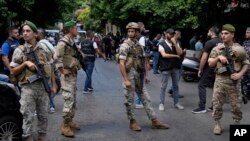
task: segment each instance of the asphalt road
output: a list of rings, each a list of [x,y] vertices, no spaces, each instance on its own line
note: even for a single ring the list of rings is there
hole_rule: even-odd
[[[147,85],[157,117],[162,121],[170,125],[170,129],[164,130],[151,129],[151,123],[147,117],[144,109],[136,109],[136,118],[142,128],[142,132],[135,132],[129,129],[129,121],[127,118],[125,110],[123,91],[121,83],[121,77],[118,69],[118,65],[114,62],[109,61],[105,62],[101,59],[97,59],[93,75],[93,82],[94,92],[91,94],[82,94],[84,83],[86,76],[84,72],[81,69],[78,74],[77,109],[74,120],[81,124],[81,130],[75,132],[75,138],[67,138],[61,135],[62,111],[62,96],[58,94],[55,98],[56,112],[49,115],[48,137],[49,141],[187,141],[229,141],[229,125],[233,122],[229,104],[225,104],[223,117],[221,122],[223,133],[219,136],[214,135],[212,131],[213,127],[213,120],[210,112],[202,114],[192,114],[191,111],[198,106],[197,82],[188,83],[181,80],[179,84],[181,94],[185,96],[184,98],[180,99],[180,103],[185,106],[185,110],[178,110],[173,107],[173,99],[166,95],[165,111],[158,111],[160,86],[161,84],[161,75],[154,75],[150,71],[151,82]],[[243,106],[243,117],[242,124],[250,124],[250,115],[249,104]],[[210,106],[212,94],[212,89],[208,89],[207,96],[207,107]]]

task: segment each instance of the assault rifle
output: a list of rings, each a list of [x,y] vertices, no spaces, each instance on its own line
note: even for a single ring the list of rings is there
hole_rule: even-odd
[[[34,61],[35,64],[37,68],[36,71],[37,69],[37,73],[28,78],[29,83],[32,83],[38,80],[41,80],[46,92],[47,92],[49,97],[51,97],[51,90],[50,86],[48,82],[48,80],[45,75],[45,72],[43,64],[40,63],[38,58],[36,54],[32,48],[31,47],[31,51],[28,53],[27,54],[28,58],[29,58]]]
[[[224,50],[225,53],[224,54],[228,61],[228,65],[227,63],[226,67],[229,74],[233,74],[235,72],[234,69],[234,61],[230,53],[230,51],[229,47],[225,47]]]
[[[229,74],[233,74],[235,72],[234,69],[234,62],[232,57],[230,53],[229,47],[226,47],[222,50],[224,50],[224,54],[228,61],[228,65],[227,63],[226,67]],[[242,99],[244,104],[247,104],[248,102],[248,98],[246,97],[246,93],[242,92]],[[235,84],[236,82],[238,81],[232,80]]]

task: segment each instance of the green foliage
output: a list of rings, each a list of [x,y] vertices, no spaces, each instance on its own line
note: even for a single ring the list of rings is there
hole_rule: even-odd
[[[69,20],[73,18],[74,9],[75,10],[81,6],[83,0],[73,0],[75,1],[69,0],[0,0],[0,20],[1,20],[3,24],[7,24],[7,25],[14,22],[14,23],[19,24],[23,21],[27,19],[31,20],[39,26],[46,27],[44,26],[53,25],[55,22]]]
[[[123,26],[130,21],[140,21],[144,22],[148,26],[156,26],[160,29],[162,29],[170,26],[174,27],[183,28],[197,28],[200,23],[198,19],[198,13],[201,12],[200,0],[170,0],[166,1],[162,0],[114,0],[90,0],[90,5],[91,9],[90,14],[90,18],[97,20],[101,20],[101,23],[105,23],[109,21],[119,26]],[[99,26],[103,26],[102,24]]]

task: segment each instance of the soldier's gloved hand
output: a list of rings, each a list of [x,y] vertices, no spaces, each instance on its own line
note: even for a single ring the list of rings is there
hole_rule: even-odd
[[[36,70],[36,66],[33,62],[29,61],[25,61],[25,63],[29,70],[34,71]]]

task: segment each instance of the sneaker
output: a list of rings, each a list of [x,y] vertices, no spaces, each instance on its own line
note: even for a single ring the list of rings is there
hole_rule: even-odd
[[[88,91],[93,91],[95,89],[91,88],[88,88]]]
[[[213,111],[213,106],[212,106],[207,109],[209,111]]]
[[[53,107],[52,106],[49,110],[50,113],[54,113],[55,112],[55,108]]]
[[[195,108],[192,112],[193,114],[206,113],[206,109],[198,108],[196,110]]]
[[[175,108],[180,109],[178,110],[183,110],[185,108],[183,106],[178,103],[176,105],[175,103]]]
[[[164,111],[164,105],[162,104],[159,105],[159,110],[162,111]]]
[[[137,109],[141,109],[145,107],[141,104],[136,104],[135,107]]]
[[[85,94],[89,94],[90,92],[86,90],[82,90],[84,91],[81,93]]]

